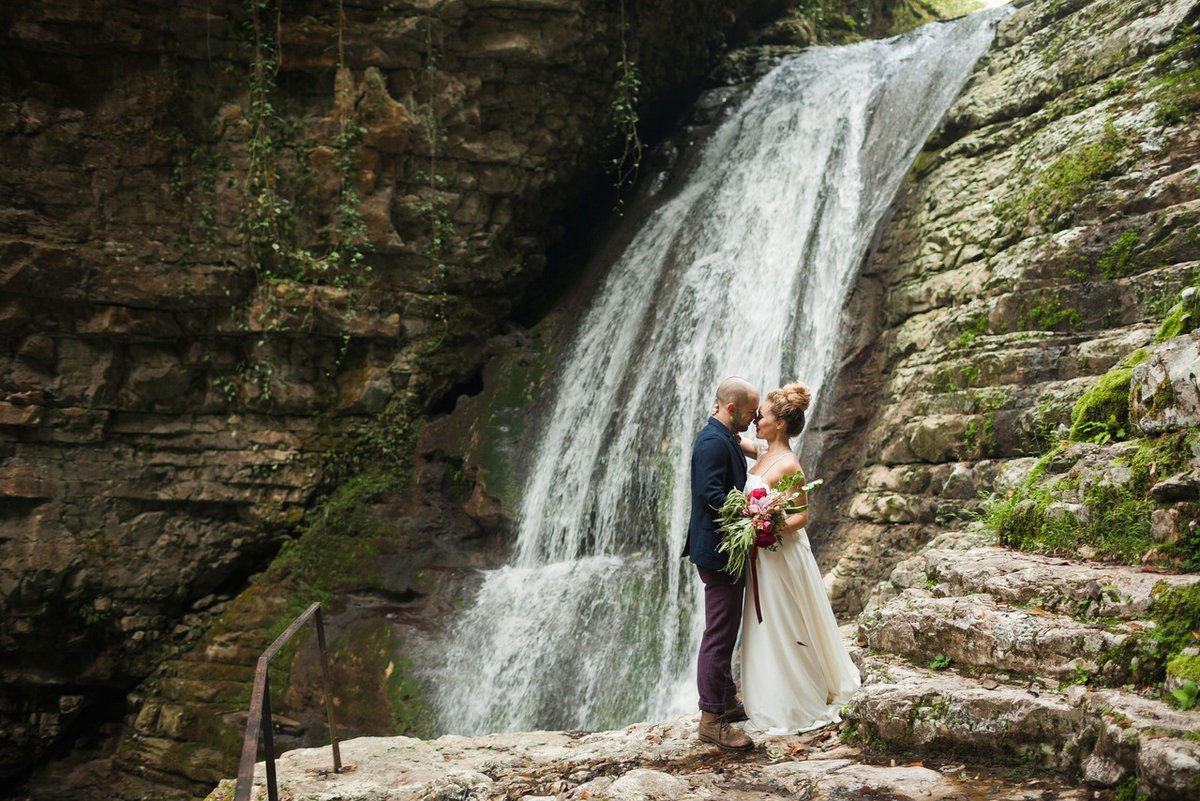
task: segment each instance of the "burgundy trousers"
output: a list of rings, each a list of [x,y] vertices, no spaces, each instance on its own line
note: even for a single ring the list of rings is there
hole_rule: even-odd
[[[697,680],[700,709],[720,715],[724,713],[727,702],[732,703],[736,692],[731,663],[741,623],[745,582],[744,576],[735,581],[729,573],[695,565],[704,585],[705,605],[705,628],[698,657]]]

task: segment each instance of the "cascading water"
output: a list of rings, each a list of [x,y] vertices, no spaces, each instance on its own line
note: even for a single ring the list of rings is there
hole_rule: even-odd
[[[843,303],[874,234],[913,159],[993,38],[995,12],[923,28],[902,38],[800,52],[767,74],[710,137],[682,188],[653,211],[608,273],[562,364],[530,478],[524,488],[516,553],[511,566],[487,573],[472,608],[458,619],[436,680],[439,729],[466,734],[539,728],[606,728],[675,716],[695,709],[694,666],[702,620],[699,583],[690,564],[680,558],[689,516],[689,451],[721,378],[737,373],[766,390],[797,376],[811,385],[816,404],[835,357]]]

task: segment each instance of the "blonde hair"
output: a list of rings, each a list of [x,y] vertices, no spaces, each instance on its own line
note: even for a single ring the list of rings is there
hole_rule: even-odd
[[[776,417],[783,421],[789,436],[796,436],[803,430],[805,423],[805,412],[811,402],[811,392],[806,385],[798,381],[794,381],[782,387],[768,393],[766,399]]]

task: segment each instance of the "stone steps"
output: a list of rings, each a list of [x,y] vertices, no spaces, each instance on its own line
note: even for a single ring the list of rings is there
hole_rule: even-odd
[[[985,594],[939,597],[926,590],[910,588],[881,608],[864,613],[859,620],[859,640],[872,649],[924,660],[933,655],[944,655],[959,665],[1020,675],[1043,677],[1056,682],[1082,680],[1121,684],[1133,679],[1128,655],[1142,637],[1146,625],[1130,622],[1106,627],[1038,609],[1020,609],[1009,606]]]
[[[968,754],[1010,762],[1028,762],[1045,769],[1065,771],[1078,764],[1086,745],[1082,712],[1062,693],[1046,690],[1033,690],[996,682],[994,687],[951,670],[935,671],[917,667],[895,656],[873,655],[860,657],[864,685],[853,697],[844,714],[857,738],[868,743],[913,751]]]
[[[1181,712],[1159,702],[1118,690],[1090,691],[1082,686],[1071,686],[1062,692],[1047,690],[1034,683],[1023,686],[992,679],[976,679],[951,670],[937,671],[917,667],[895,656],[859,654],[865,684],[849,703],[845,715],[855,740],[881,747],[989,758],[1027,767],[1081,773],[1087,782],[1108,787],[1137,776],[1138,790],[1162,799],[1192,799],[1200,779],[1200,742],[1193,738],[1200,729],[1200,712]]]
[[[936,583],[933,592],[944,595],[986,593],[1004,603],[1036,606],[1049,612],[1060,612],[1076,616],[1135,617],[1146,614],[1157,588],[1200,585],[1200,575],[1159,573],[1128,566],[1081,562],[995,547],[983,547],[962,551],[935,549],[927,550],[921,556],[927,578]]]

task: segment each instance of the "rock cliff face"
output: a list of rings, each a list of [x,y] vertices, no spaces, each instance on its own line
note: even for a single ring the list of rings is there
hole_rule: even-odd
[[[821,433],[812,449],[821,475],[832,478],[812,536],[834,571],[829,580],[836,607],[855,615],[896,562],[939,531],[959,526],[980,508],[981,494],[1006,491],[1020,481],[1041,454],[1071,433],[1074,404],[1102,375],[1154,341],[1160,323],[1196,278],[1197,228],[1195,3],[1030,3],[1001,24],[996,43],[914,166],[913,174],[852,299],[846,318],[857,323],[832,397],[816,424]],[[1099,439],[1108,430],[1107,412],[1074,439]],[[1124,413],[1108,433],[1114,439],[1127,437]]]
[[[832,569],[825,578],[837,609],[858,619],[865,685],[849,705],[847,737],[884,750],[960,753],[1081,776],[1094,786],[1116,786],[1129,797],[1192,798],[1200,781],[1200,714],[1194,708],[1200,604],[1200,484],[1196,283],[1200,242],[1197,18],[1197,3],[1098,2],[1027,4],[1000,24],[996,43],[922,154],[850,305],[848,320],[857,321],[828,412],[819,421],[818,473],[832,479],[812,534]]]
[[[116,763],[43,779],[102,797],[195,797],[231,771],[254,657],[304,600],[336,598],[335,675],[346,733],[425,732],[428,716],[404,659],[406,639],[454,612],[455,571],[497,557],[511,445],[535,398],[557,320],[492,340],[535,285],[579,266],[547,257],[591,194],[614,121],[614,90],[635,77],[619,67],[623,47],[639,68],[643,106],[668,100],[706,71],[752,4],[491,0],[290,4],[242,4],[33,3],[0,10],[6,38],[0,77],[0,324],[7,335],[0,365],[0,645],[15,657],[0,668],[0,775],[14,776],[108,719],[122,740]],[[827,563],[836,608],[861,620],[867,686],[852,710],[853,733],[865,746],[974,753],[1185,797],[1198,771],[1194,717],[1139,689],[1192,676],[1197,659],[1167,619],[1196,620],[1195,581],[1085,564],[1064,571],[1062,555],[1197,568],[1196,302],[1179,292],[1197,281],[1197,61],[1195,0],[1030,3],[1001,25],[998,41],[923,154],[851,302],[849,351],[805,461],[828,481],[810,535]],[[602,735],[573,787],[529,786],[550,795],[592,785],[615,798],[706,792],[716,771],[674,751],[653,764],[605,758]],[[288,746],[321,743],[312,640],[280,655],[277,708],[297,714],[276,740]],[[839,751],[817,770],[772,767],[738,780],[833,796],[894,781],[889,774],[848,770]],[[379,465],[409,458],[413,417],[447,410],[483,385],[490,390],[423,433],[407,495]],[[454,740],[423,750],[411,739],[394,745],[434,761],[463,758],[468,782],[495,781],[477,747]],[[341,485],[268,571],[246,588],[301,519],[315,491]],[[811,41],[812,8],[758,41]],[[534,744],[504,741],[501,749],[575,749],[572,734]],[[913,793],[958,794],[952,781],[922,774]],[[998,534],[1007,545],[1057,557],[985,549]],[[988,514],[989,528],[960,525],[973,510]],[[632,731],[638,742],[675,736],[653,728]]]
[[[0,699],[0,777],[12,777],[79,736],[74,724],[122,717],[125,695],[169,653],[186,649],[275,551],[321,483],[329,453],[391,405],[374,452],[386,458],[412,416],[473,390],[487,338],[497,332],[529,285],[545,277],[546,255],[598,184],[600,163],[629,116],[613,110],[621,86],[638,85],[642,109],[664,108],[710,67],[734,29],[772,5],[535,0],[286,4],[254,0],[246,3],[166,4],[79,2],[9,4],[0,13],[5,36],[0,75],[0,324],[5,336],[0,362],[0,643],[6,655]],[[186,724],[167,714],[153,723],[182,737]]]

